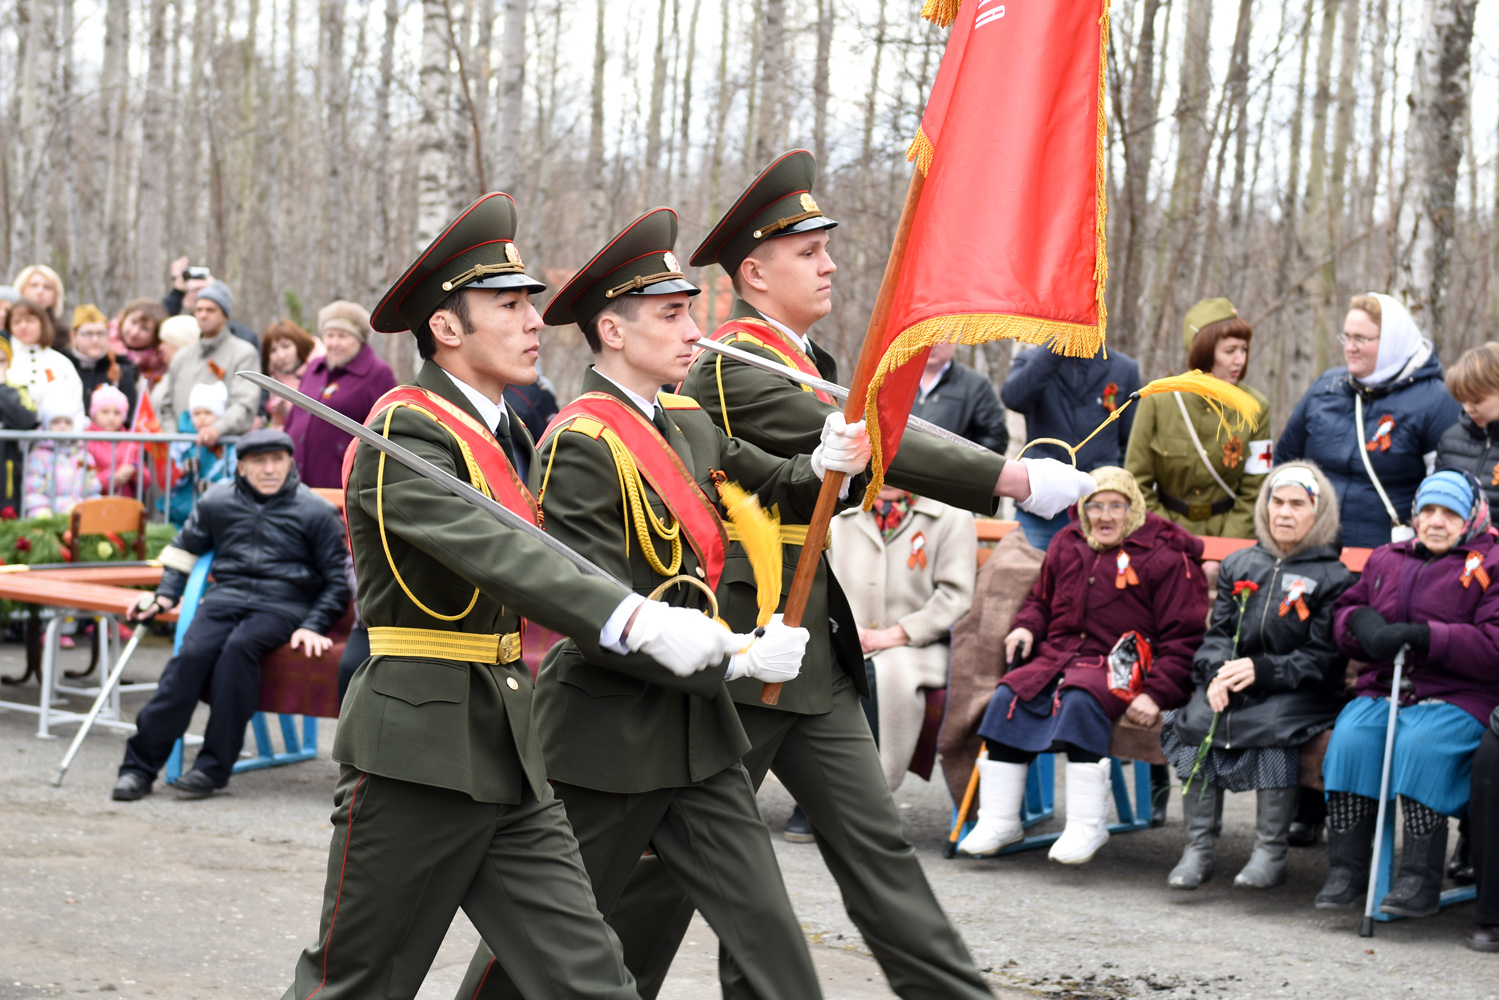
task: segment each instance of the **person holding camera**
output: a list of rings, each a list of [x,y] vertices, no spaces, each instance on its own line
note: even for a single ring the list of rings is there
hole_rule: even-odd
[[[196,305],[199,295],[212,284],[224,284],[213,276],[208,266],[191,266],[189,257],[184,256],[173,261],[171,266],[172,286],[160,302],[169,316],[182,315],[196,315]],[[228,314],[233,301],[231,293],[228,306],[224,306],[225,322],[230,333],[259,349],[259,338],[253,329],[244,324],[230,320]]]
[[[223,381],[228,393],[225,412],[215,424],[198,429],[198,444],[210,448],[216,447],[219,437],[237,435],[249,430],[260,406],[261,390],[246,380],[237,378],[235,373],[244,370],[261,372],[259,348],[232,335],[227,322],[234,305],[233,293],[223,282],[216,280],[197,290],[192,312],[200,331],[199,339],[178,351],[171,359],[166,378],[167,386],[158,415],[161,426],[176,426],[180,414],[191,412],[190,396],[195,386]]]

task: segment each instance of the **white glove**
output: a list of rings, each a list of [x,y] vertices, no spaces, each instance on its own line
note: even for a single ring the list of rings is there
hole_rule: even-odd
[[[825,478],[827,470],[852,475],[862,473],[869,462],[871,449],[864,420],[848,425],[840,412],[834,411],[827,416],[818,446],[811,455],[811,464],[819,479]]]
[[[679,677],[686,677],[698,671],[720,664],[725,656],[736,652],[750,642],[753,637],[732,632],[696,610],[670,606],[658,601],[645,601],[639,609],[623,641],[630,652],[641,652],[651,657]]]
[[[730,670],[726,679],[755,678],[767,683],[782,683],[795,679],[798,675],[810,634],[806,628],[794,628],[784,625],[781,614],[776,614],[764,630],[764,636],[755,637],[747,650],[732,656]]]
[[[1044,519],[1054,517],[1079,500],[1097,491],[1097,484],[1092,476],[1058,460],[1046,458],[1020,458],[1027,470],[1031,492],[1027,498],[1019,502],[1020,509]]]

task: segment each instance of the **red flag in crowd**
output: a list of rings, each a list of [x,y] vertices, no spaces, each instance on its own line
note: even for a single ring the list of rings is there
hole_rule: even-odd
[[[169,451],[166,443],[143,443],[140,448],[151,456],[157,488],[164,491],[170,485],[168,480],[169,468]],[[135,417],[131,429],[131,433],[161,433],[161,428],[148,394],[143,391],[140,395]]]
[[[892,460],[917,391],[927,352],[937,342],[973,344],[1005,338],[1046,345],[1069,356],[1091,357],[1102,347],[1105,327],[1105,137],[1104,70],[1108,28],[1108,0],[960,0],[929,0],[924,16],[954,25],[917,135],[908,153],[924,175],[883,336],[882,359],[869,382],[865,410],[879,473]],[[878,475],[865,501],[879,489]]]

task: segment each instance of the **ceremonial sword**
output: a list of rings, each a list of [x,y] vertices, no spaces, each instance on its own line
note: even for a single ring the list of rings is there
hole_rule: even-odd
[[[399,444],[324,404],[270,377],[255,372],[239,371],[239,376],[309,412],[382,452],[461,499],[480,509],[505,525],[531,537],[567,560],[585,574],[609,580],[631,589],[598,565],[473,487]]]
[[[721,342],[703,338],[696,343],[697,347],[778,375],[783,376],[800,384],[826,393],[841,401],[846,400],[850,390],[833,382],[809,375],[795,368],[770,360]],[[910,429],[964,448],[982,453],[992,453],[989,449],[937,425],[913,415],[907,418],[906,427]]]

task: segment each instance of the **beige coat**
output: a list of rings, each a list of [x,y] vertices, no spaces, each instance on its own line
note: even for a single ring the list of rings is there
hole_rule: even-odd
[[[908,516],[887,546],[872,515],[856,508],[833,519],[831,563],[861,629],[903,626],[911,644],[873,653],[878,692],[881,760],[891,791],[898,787],[915,751],[925,712],[924,688],[941,688],[947,686],[950,628],[968,611],[973,595],[976,566],[976,537],[972,515],[927,498],[917,498]],[[910,566],[914,545],[926,554],[925,566]]]

